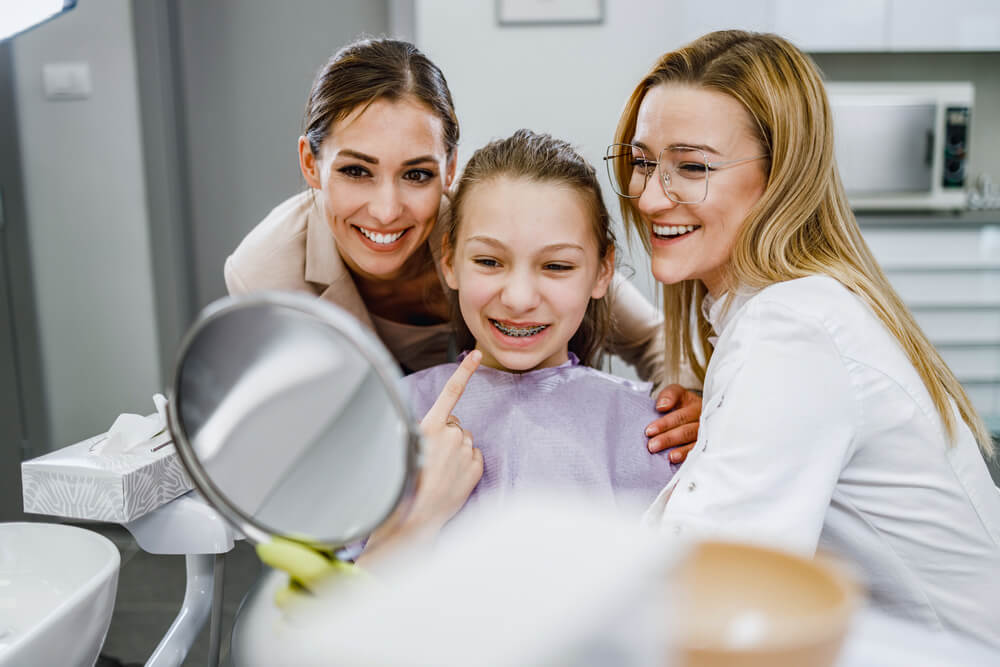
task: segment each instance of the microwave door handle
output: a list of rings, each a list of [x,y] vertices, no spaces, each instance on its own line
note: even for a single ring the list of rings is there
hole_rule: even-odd
[[[934,135],[932,130],[928,129],[925,134],[925,154],[924,161],[926,166],[931,167],[933,162]]]

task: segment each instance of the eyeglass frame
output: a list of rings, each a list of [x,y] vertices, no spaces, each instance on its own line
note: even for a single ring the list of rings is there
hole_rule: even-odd
[[[661,187],[666,197],[677,204],[686,204],[690,205],[702,203],[707,199],[709,175],[711,170],[770,157],[770,154],[766,154],[738,159],[710,162],[707,153],[702,149],[689,146],[679,145],[665,147],[660,152],[655,161],[648,161],[648,163],[655,166],[653,171],[659,170]],[[662,155],[669,150],[676,151],[680,150],[697,151],[703,156],[706,169],[705,174],[705,188],[701,199],[694,201],[679,201],[672,196],[669,191],[670,177],[660,166],[662,162]],[[615,186],[620,184],[615,182],[615,175],[612,171],[613,165],[607,163],[611,160],[618,159],[622,156],[610,156],[606,154],[614,147],[625,147],[638,149],[645,156],[642,147],[633,144],[619,143],[609,144],[603,159],[607,166],[608,174],[613,190],[617,196],[626,199],[640,199],[645,190],[653,173],[646,175],[644,184],[638,195],[626,195],[618,192]]]

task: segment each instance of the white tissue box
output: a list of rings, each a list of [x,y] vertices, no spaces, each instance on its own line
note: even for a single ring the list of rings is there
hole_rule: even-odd
[[[103,434],[22,463],[23,504],[25,512],[73,518],[121,523],[131,521],[167,503],[194,488],[172,443],[150,452],[156,441],[169,440],[169,435],[162,434],[128,452],[112,454],[94,454],[89,450],[103,438]]]

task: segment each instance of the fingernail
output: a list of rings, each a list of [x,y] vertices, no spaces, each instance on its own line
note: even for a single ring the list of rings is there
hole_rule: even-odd
[[[661,402],[657,404],[657,408],[661,410],[666,409],[669,405],[669,403],[665,402]]]
[[[648,437],[652,436],[656,434],[656,429],[652,426],[648,426],[645,430],[645,435]]]
[[[680,453],[675,451],[671,452],[670,451],[669,457],[670,461],[675,463],[679,461],[680,459]]]

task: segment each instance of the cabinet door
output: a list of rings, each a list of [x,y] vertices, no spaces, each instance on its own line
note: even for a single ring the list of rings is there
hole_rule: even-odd
[[[945,268],[962,269],[979,269],[984,267],[1000,266],[1000,250],[995,242],[996,226],[985,226],[981,228],[948,228],[946,223],[938,227],[919,228],[905,227],[893,228],[889,226],[863,228],[863,234],[870,248],[878,260],[887,271],[906,269],[941,269]]]
[[[768,32],[773,30],[773,2],[746,2],[746,0],[713,0],[709,2],[687,2],[673,3],[673,10],[676,14],[677,25],[671,28],[679,31],[680,43],[686,43],[712,31],[736,28],[753,31]]]
[[[921,328],[967,391],[978,412],[996,430],[1000,424],[1000,226],[950,228],[944,223],[936,227],[870,227],[863,230],[865,238],[893,286],[910,309]]]
[[[825,52],[858,51],[882,51],[887,49],[887,37],[889,0],[841,0],[837,2],[810,3],[799,0],[774,0],[774,32],[789,39],[804,51]]]
[[[1000,50],[1000,4],[995,0],[954,0],[944,3],[939,0],[890,0],[888,45],[891,51],[988,51]]]

